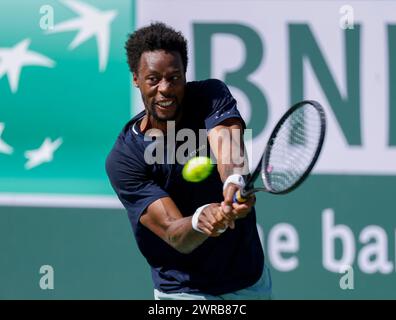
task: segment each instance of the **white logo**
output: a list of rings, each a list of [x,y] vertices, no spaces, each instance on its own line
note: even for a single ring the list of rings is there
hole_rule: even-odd
[[[74,11],[80,15],[80,17],[69,20],[56,25],[52,29],[47,32],[50,33],[57,33],[69,31],[78,30],[78,34],[69,46],[69,49],[73,50],[83,43],[91,38],[91,37],[96,36],[99,56],[99,68],[101,72],[105,71],[107,65],[110,45],[110,25],[111,23],[117,15],[117,10],[101,11],[89,5],[76,1],[64,0],[63,3]]]
[[[26,39],[11,48],[0,48],[0,79],[6,74],[7,74],[10,86],[13,93],[16,93],[18,89],[20,75],[22,67],[27,66],[42,66],[52,68],[56,63],[47,57],[36,52],[31,51],[27,50],[31,42],[30,39]]]
[[[53,159],[53,155],[54,153],[59,147],[62,143],[62,138],[58,138],[58,139],[52,142],[50,138],[46,138],[42,144],[38,149],[26,151],[25,156],[28,160],[26,164],[25,163],[25,168],[28,170],[39,165],[40,165],[45,162],[51,162]]]
[[[13,148],[1,139],[1,137],[5,127],[5,125],[4,123],[0,123],[0,153],[8,154],[12,154],[13,152]]]

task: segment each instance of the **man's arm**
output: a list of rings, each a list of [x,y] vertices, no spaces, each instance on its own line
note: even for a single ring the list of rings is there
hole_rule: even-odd
[[[217,168],[223,183],[231,174],[239,174],[243,175],[248,173],[248,162],[243,140],[243,130],[241,122],[238,118],[229,118],[209,131],[209,135],[208,136],[211,149],[215,156],[217,161]]]
[[[219,230],[227,227],[226,218],[218,217],[217,213],[221,210],[219,203],[207,205],[204,209],[193,215],[194,219],[194,228],[192,224],[192,217],[184,217],[174,202],[165,191],[160,188],[147,174],[144,159],[140,158],[137,153],[126,154],[115,149],[109,155],[106,160],[106,171],[109,177],[110,181],[120,200],[131,215],[139,217],[139,222],[175,249],[182,253],[188,253],[192,251],[204,242],[210,236],[214,237],[220,235]],[[147,204],[147,198],[156,198],[148,206]]]
[[[217,161],[217,169],[223,182],[232,174],[237,174],[244,175],[248,174],[249,170],[247,154],[245,148],[243,138],[243,130],[241,122],[238,118],[229,118],[210,130],[208,136],[211,149],[215,156]],[[234,184],[229,184],[223,193],[224,197],[224,200],[221,205],[226,217],[232,220],[245,217],[250,211],[256,199],[253,197],[243,204],[233,203],[233,196],[239,187]],[[233,228],[234,226],[231,222],[230,227]]]
[[[198,219],[198,226],[204,233],[198,232],[192,228],[192,217],[183,217],[173,200],[169,197],[165,197],[155,201],[149,205],[146,211],[140,218],[140,222],[158,236],[178,251],[186,254],[191,252],[205,241],[208,237],[221,235],[218,230],[226,228],[225,219],[218,214],[220,210],[220,204],[213,203],[204,208]]]

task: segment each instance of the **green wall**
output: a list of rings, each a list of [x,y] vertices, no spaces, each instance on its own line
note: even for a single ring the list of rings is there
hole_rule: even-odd
[[[117,16],[111,24],[111,42],[106,70],[100,70],[97,43],[92,38],[73,50],[67,48],[76,35],[76,31],[47,34],[39,27],[41,0],[23,2],[7,0],[0,3],[0,48],[11,48],[25,39],[31,39],[29,49],[46,56],[55,62],[54,68],[28,66],[22,69],[17,92],[12,92],[7,75],[0,76],[0,122],[6,126],[0,138],[14,148],[12,154],[0,153],[0,299],[152,299],[152,287],[149,267],[137,248],[127,216],[123,209],[93,208],[75,208],[45,207],[32,202],[30,206],[12,205],[3,201],[2,195],[12,195],[17,201],[21,195],[35,195],[37,200],[51,195],[108,196],[114,195],[104,171],[104,160],[122,126],[131,115],[131,86],[123,46],[127,35],[137,25],[135,9],[143,2],[127,1],[85,0],[81,2],[103,11],[117,10]],[[320,174],[313,175],[297,190],[285,197],[259,193],[257,203],[258,222],[264,233],[264,246],[273,277],[274,297],[278,299],[396,299],[396,225],[394,199],[395,174],[355,173],[349,165],[343,174],[326,173],[327,167],[323,167]],[[365,66],[360,60],[364,24],[351,31],[341,31],[345,50],[340,55],[346,59],[345,72],[346,94],[337,86],[335,73],[317,41],[317,30],[308,23],[292,23],[287,26],[289,37],[284,40],[291,45],[287,58],[290,63],[288,103],[304,98],[306,93],[303,61],[309,61],[313,67],[319,87],[323,90],[323,102],[331,109],[348,146],[364,149],[364,121],[360,122],[363,91],[360,87],[361,68]],[[223,80],[246,94],[253,116],[248,126],[254,129],[253,138],[259,135],[274,109],[273,95],[285,92],[268,92],[248,76],[266,62],[265,58],[271,47],[263,34],[249,24],[199,20],[190,16],[190,44],[195,44],[193,65],[196,79],[213,76],[210,34],[232,33],[243,38],[251,58],[238,70],[226,73]],[[62,139],[62,145],[53,153],[53,159],[29,170],[25,168],[27,151],[37,149],[45,138]],[[79,16],[59,1],[50,0],[45,2],[54,8],[55,25]],[[393,112],[394,60],[389,58],[390,113],[389,119],[389,147],[393,145]],[[40,268],[48,264],[54,269],[54,289],[43,290],[40,286]],[[389,51],[394,52],[394,29],[389,24]],[[337,153],[326,154],[325,163],[340,162]],[[343,265],[351,265],[349,273],[337,269]],[[334,131],[329,131],[327,140],[334,141]],[[377,168],[374,160],[366,172]],[[341,289],[346,282],[350,288]]]

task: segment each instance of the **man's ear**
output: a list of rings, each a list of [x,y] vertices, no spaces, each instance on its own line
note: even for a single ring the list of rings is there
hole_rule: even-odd
[[[138,88],[139,87],[138,82],[138,77],[136,73],[133,73],[133,82],[134,86]]]

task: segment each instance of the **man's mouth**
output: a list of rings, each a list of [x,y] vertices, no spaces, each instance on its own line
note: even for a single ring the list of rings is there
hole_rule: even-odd
[[[158,106],[161,108],[165,109],[170,108],[176,106],[176,101],[174,100],[163,100],[161,101],[157,101],[156,104]]]

